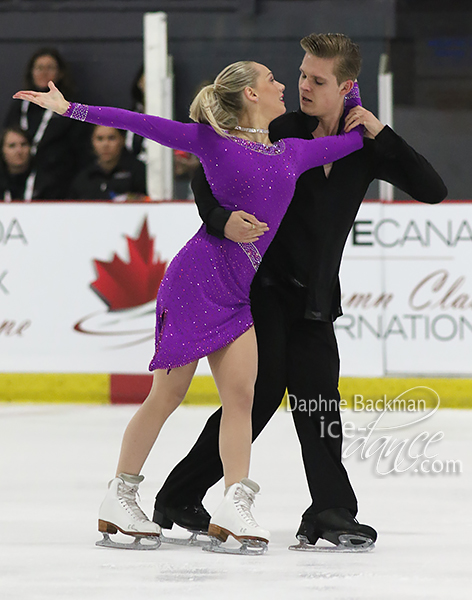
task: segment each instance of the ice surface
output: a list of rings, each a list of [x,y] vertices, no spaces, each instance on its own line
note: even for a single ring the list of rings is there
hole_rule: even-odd
[[[108,600],[162,598],[197,600],[257,598],[302,600],[311,598],[331,600],[437,598],[471,599],[471,516],[472,411],[439,410],[428,422],[395,431],[397,440],[411,438],[422,431],[444,432],[444,439],[434,447],[440,459],[461,460],[462,474],[418,474],[410,470],[403,474],[377,475],[375,458],[349,457],[345,462],[359,498],[359,520],[375,527],[380,534],[375,551],[365,554],[316,554],[288,552],[309,497],[291,416],[281,409],[254,446],[251,475],[263,488],[254,512],[258,521],[273,532],[268,554],[257,557],[211,555],[198,549],[164,545],[155,552],[134,552],[97,548],[97,510],[115,468],[122,433],[135,407],[126,406],[34,405],[0,404],[0,599],[5,600]],[[172,466],[186,453],[212,409],[181,406],[166,425],[142,473],[147,477],[141,487],[142,506],[151,514],[154,495]],[[220,483],[206,495],[205,504],[210,512],[216,506],[223,491]],[[343,416],[359,426],[366,422],[366,415],[347,413]]]

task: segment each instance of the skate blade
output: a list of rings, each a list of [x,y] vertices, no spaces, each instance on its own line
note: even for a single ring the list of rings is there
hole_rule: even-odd
[[[239,555],[261,555],[267,552],[268,547],[268,543],[262,540],[250,539],[235,539],[242,544],[239,548],[222,547],[223,541],[212,537],[210,543],[205,545],[202,549],[203,551],[215,553]]]
[[[338,537],[340,543],[338,545],[328,546],[318,546],[309,543],[308,539],[302,536],[299,539],[299,544],[289,546],[289,550],[311,552],[338,553],[363,553],[372,551],[375,547],[375,545],[370,538],[366,538],[362,536],[347,534],[343,534]]]
[[[103,532],[103,539],[96,542],[97,547],[120,549],[142,551],[155,550],[161,546],[161,540],[159,536],[145,537],[147,536],[136,536],[132,543],[126,543],[116,542],[110,539],[110,537],[108,533]]]
[[[200,531],[194,532],[190,531],[191,535],[189,538],[178,538],[168,537],[162,534],[161,534],[160,538],[163,543],[173,544],[174,545],[187,546],[204,547],[210,545],[210,540],[207,533]],[[199,535],[205,536],[207,540],[203,539],[197,539]]]

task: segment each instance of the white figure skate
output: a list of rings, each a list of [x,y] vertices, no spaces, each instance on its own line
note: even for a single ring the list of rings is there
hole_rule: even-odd
[[[233,554],[259,555],[267,551],[270,533],[259,526],[252,515],[251,510],[256,495],[260,489],[257,483],[245,478],[238,483],[232,485],[226,490],[224,499],[215,512],[210,521],[208,535],[212,537],[211,544],[202,549],[206,551]],[[225,542],[230,535],[242,544],[238,550],[232,550],[221,546],[222,542]]]
[[[97,542],[96,545],[102,547],[141,550],[153,550],[158,548],[161,543],[160,537],[161,527],[149,520],[137,503],[138,488],[144,477],[121,473],[109,483],[109,489],[99,509],[98,530],[103,533],[103,539]],[[112,541],[108,535],[118,533],[118,531],[126,535],[134,536],[134,543],[121,543]]]

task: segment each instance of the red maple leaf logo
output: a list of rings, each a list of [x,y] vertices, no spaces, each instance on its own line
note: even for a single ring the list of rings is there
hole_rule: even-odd
[[[146,217],[143,223],[139,236],[135,239],[126,236],[129,252],[130,261],[127,263],[120,259],[115,252],[111,263],[94,259],[97,275],[97,279],[91,284],[92,288],[108,306],[110,311],[114,311],[143,305],[155,298],[166,269],[167,262],[162,262],[158,255],[154,261],[154,238],[150,237]]]

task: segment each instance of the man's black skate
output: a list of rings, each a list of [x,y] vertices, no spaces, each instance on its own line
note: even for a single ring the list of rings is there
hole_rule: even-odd
[[[201,502],[192,505],[175,507],[166,506],[156,500],[153,517],[153,521],[158,524],[164,529],[172,529],[173,525],[175,524],[184,529],[188,530],[191,534],[191,538],[171,538],[161,534],[161,542],[183,545],[190,545],[201,546],[206,545],[210,542],[197,539],[198,534],[208,536],[208,529],[210,521],[210,515],[203,506]]]
[[[289,549],[294,550],[325,552],[366,552],[372,550],[378,534],[372,527],[358,522],[347,509],[343,508],[336,509],[328,509],[317,514],[303,519],[296,536],[299,541],[298,545],[289,546]],[[335,547],[315,545],[320,538],[331,542]]]

